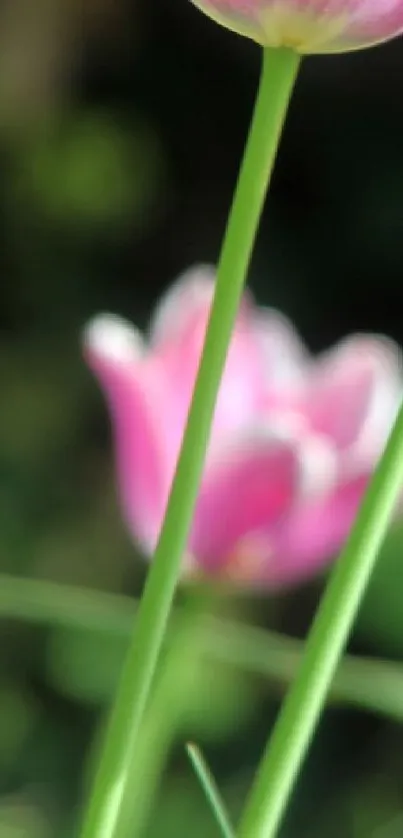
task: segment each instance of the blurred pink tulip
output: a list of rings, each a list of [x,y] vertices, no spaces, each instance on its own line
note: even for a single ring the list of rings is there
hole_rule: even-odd
[[[249,296],[245,296],[239,313],[220,390],[205,469],[184,564],[189,572],[202,571],[233,581],[271,587],[293,583],[311,575],[335,555],[348,534],[366,484],[384,444],[398,406],[401,389],[399,350],[392,342],[380,337],[359,335],[348,338],[331,351],[316,358],[311,357],[289,322],[276,312],[257,308]],[[99,315],[88,326],[85,335],[85,355],[106,396],[113,423],[120,489],[125,516],[132,533],[149,556],[155,546],[168,497],[200,355],[214,286],[213,274],[208,268],[197,268],[184,275],[162,301],[153,320],[147,343],[131,325],[112,315]]]
[[[290,47],[302,54],[331,53],[357,50],[385,41],[397,36],[403,32],[403,0],[191,0],[195,5],[217,22],[231,30],[251,38],[264,46],[277,47]]]

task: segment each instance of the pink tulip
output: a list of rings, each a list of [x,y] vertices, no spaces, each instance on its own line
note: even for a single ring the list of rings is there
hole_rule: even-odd
[[[390,39],[403,33],[403,0],[191,0],[194,4],[217,22],[239,34],[249,37],[264,46],[275,47],[290,47],[301,54],[332,53],[361,49]]]
[[[301,343],[291,324],[276,312],[257,308],[248,294],[241,305],[220,390],[204,474],[184,562],[189,572],[204,572],[230,580],[272,587],[293,583],[315,573],[336,554],[348,534],[369,477],[382,450],[396,412],[401,390],[399,353],[395,344],[380,337],[359,335],[348,338],[332,350],[314,359]],[[214,284],[212,272],[202,267],[188,272],[164,298],[152,322],[147,343],[132,326],[112,315],[100,315],[88,325],[85,335],[85,355],[106,396],[113,424],[121,499],[129,528],[146,553],[152,555],[164,514],[201,351]]]

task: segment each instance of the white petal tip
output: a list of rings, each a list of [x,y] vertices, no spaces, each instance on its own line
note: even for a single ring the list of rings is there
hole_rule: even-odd
[[[301,478],[300,485],[301,495],[312,500],[314,498],[326,495],[334,488],[337,478],[337,454],[336,450],[328,439],[324,436],[317,434],[301,439],[300,452]]]
[[[97,316],[90,321],[85,328],[83,337],[84,345],[90,352],[115,362],[128,362],[139,357],[143,351],[141,336],[130,323],[116,315],[105,313]]]
[[[199,265],[189,269],[182,274],[164,296],[156,310],[150,326],[150,336],[153,343],[158,343],[176,334],[189,315],[198,310],[203,309],[207,311],[213,296],[215,277],[215,269],[208,265]]]

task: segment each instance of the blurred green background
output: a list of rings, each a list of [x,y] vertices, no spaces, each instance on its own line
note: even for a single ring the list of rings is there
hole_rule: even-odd
[[[86,0],[8,0],[0,9],[0,363],[0,559],[2,572],[132,595],[139,594],[145,571],[122,525],[116,500],[108,422],[102,399],[81,358],[80,332],[88,317],[100,310],[117,311],[144,326],[159,295],[181,271],[196,262],[216,260],[258,78],[259,49],[213,25],[184,0]],[[403,343],[403,41],[354,55],[306,60],[299,78],[249,280],[260,302],[279,307],[293,317],[312,349],[321,349],[351,330],[381,331]],[[91,770],[91,752],[115,684],[125,646],[124,633],[35,626],[9,618],[0,622],[0,838],[73,838]],[[285,838],[394,838],[403,834],[403,727],[365,712],[338,708],[325,713],[282,833]],[[204,690],[186,731],[202,744],[233,814],[239,810],[282,693],[265,679],[216,665],[206,671]],[[403,536],[397,527],[388,540],[360,616],[350,649],[403,661]],[[178,739],[146,834],[152,838],[215,837],[218,833]],[[322,590],[320,582],[275,598],[263,596],[246,603],[251,620],[302,638]]]

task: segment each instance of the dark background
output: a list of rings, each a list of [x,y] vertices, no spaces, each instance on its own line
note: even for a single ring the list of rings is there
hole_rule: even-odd
[[[115,492],[109,430],[103,402],[81,358],[80,339],[84,322],[98,310],[117,311],[144,327],[157,298],[182,270],[197,262],[216,261],[256,89],[260,58],[258,47],[215,26],[186,0],[90,0],[85,4],[63,0],[11,0],[0,9],[0,380],[0,556],[1,572],[137,595],[144,572],[121,522]],[[250,284],[260,302],[280,308],[293,318],[312,350],[321,350],[350,331],[381,331],[403,343],[403,46],[401,41],[352,55],[305,59],[298,81],[250,273]],[[89,743],[113,690],[125,643],[96,633],[35,627],[4,618],[0,630],[0,833],[3,838],[74,838],[77,808],[85,783]],[[403,826],[403,735],[400,726],[357,711],[331,709],[326,713],[284,829],[284,837],[398,838]],[[261,678],[242,691],[242,675],[212,685],[200,737],[230,804],[239,807],[277,707],[278,694]],[[362,610],[351,649],[400,659],[403,655],[403,541],[398,529],[389,539]],[[216,836],[215,828],[179,743],[147,833],[151,836]],[[318,598],[320,582],[280,597],[263,597],[254,604],[257,621],[303,636]]]

